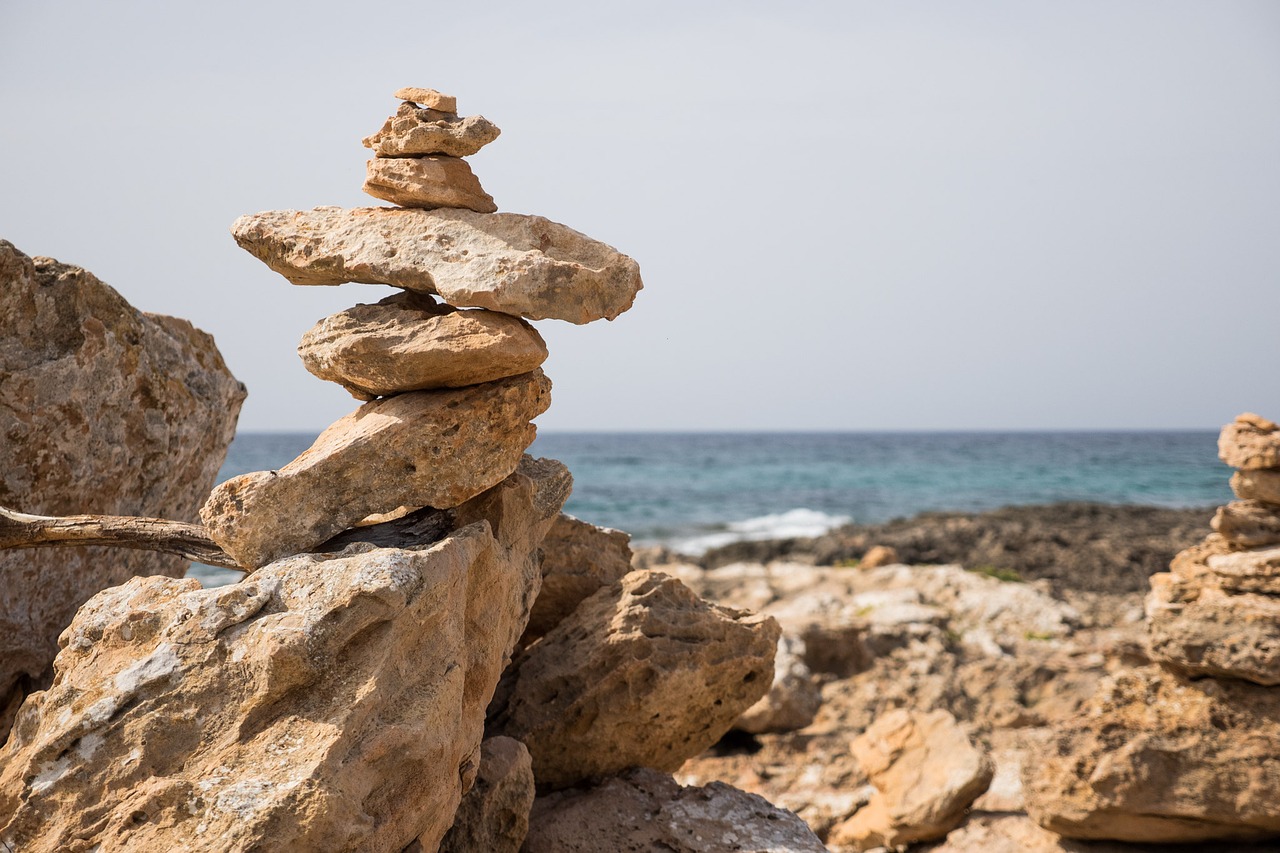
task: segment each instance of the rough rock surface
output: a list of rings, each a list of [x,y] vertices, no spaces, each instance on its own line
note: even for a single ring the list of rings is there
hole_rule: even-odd
[[[831,833],[830,841],[863,849],[898,845],[939,838],[961,823],[966,809],[989,787],[995,769],[984,753],[973,746],[953,716],[945,711],[926,713],[898,710],[882,716],[851,744],[851,751],[876,790],[866,805]]]
[[[1273,468],[1280,468],[1280,426],[1251,412],[1239,416],[1222,430],[1219,440],[1219,458],[1232,467],[1249,470]]]
[[[753,734],[792,731],[801,729],[813,722],[822,701],[820,687],[804,661],[805,653],[803,641],[783,634],[778,644],[773,681],[766,695],[745,711],[734,725],[735,729]]]
[[[47,258],[30,258],[6,241],[0,241],[0,462],[0,505],[31,513],[57,515],[89,513],[150,516],[193,521],[216,476],[234,432],[245,389],[228,371],[210,336],[181,319],[141,313],[88,271]],[[58,637],[80,605],[98,591],[137,575],[182,576],[188,563],[176,557],[121,549],[81,547],[0,551],[0,743],[5,739],[18,704],[28,691],[48,685]]]
[[[902,562],[897,552],[893,547],[882,545],[876,545],[867,550],[861,559],[859,566],[865,569],[877,568]]]
[[[451,827],[439,847],[440,853],[518,853],[528,832],[529,814],[536,795],[530,755],[523,744],[510,738],[496,737],[483,740],[479,770],[475,784],[464,796]]]
[[[1027,781],[1028,811],[1044,827],[1071,838],[1176,843],[1280,836],[1280,691],[1232,680],[1186,680],[1155,666],[1124,672],[1107,681],[1083,714],[1060,728],[1053,748],[1029,769]]]
[[[1236,471],[1231,480],[1231,486],[1236,495],[1243,500],[1259,501],[1280,507],[1280,469],[1260,469],[1248,471]]]
[[[82,608],[63,637],[53,687],[28,699],[0,759],[0,844],[29,853],[107,849],[212,851],[399,851],[418,837],[434,850],[477,770],[485,706],[525,620],[539,581],[535,547],[569,489],[568,472],[556,462],[526,460],[518,473],[458,510],[460,527],[434,544],[387,548],[357,542],[339,553],[302,555],[275,563],[231,586],[204,590],[193,580],[138,578],[100,593]]]
[[[367,194],[406,208],[464,208],[483,213],[493,213],[498,209],[492,198],[482,187],[466,161],[459,158],[440,155],[432,155],[410,158],[376,158],[368,160],[366,178],[363,189]]]
[[[1232,545],[1243,548],[1252,548],[1280,544],[1280,511],[1273,505],[1257,501],[1234,501],[1219,508],[1212,521],[1212,528]]]
[[[826,848],[797,815],[774,806],[762,798],[714,781],[705,787],[682,787],[668,776],[648,769],[634,769],[589,788],[565,790],[536,799],[524,853],[699,853],[739,851],[743,853],[825,853]]]
[[[746,708],[758,700],[769,687],[779,630],[775,620],[706,603],[673,577],[637,570],[581,602],[572,615],[515,658],[489,717],[491,731],[520,739],[529,747],[539,788],[567,787],[593,776],[613,774],[633,765],[671,771],[718,740]]]
[[[335,285],[347,282],[385,284],[438,295],[456,307],[480,307],[533,319],[560,319],[579,324],[618,316],[629,308],[642,285],[637,262],[613,248],[543,217],[509,213],[483,214],[457,209],[425,210],[321,207],[310,211],[271,211],[239,217],[231,228],[237,243],[296,285]]]
[[[533,371],[548,355],[544,341],[532,326],[518,318],[486,310],[458,310],[438,303],[425,294],[404,292],[387,297],[374,305],[362,304],[322,319],[303,336],[297,351],[308,371],[320,378],[339,383],[360,400],[417,390],[475,385]]]
[[[1215,576],[1219,587],[1232,592],[1259,592],[1280,596],[1280,548],[1273,547],[1209,555],[1206,560],[1206,565]]]
[[[600,527],[562,513],[543,541],[543,584],[529,621],[525,642],[546,633],[562,621],[584,600],[603,587],[613,584],[631,571],[630,535],[622,531]]]
[[[395,98],[414,103],[424,107],[447,113],[456,113],[457,109],[456,97],[444,94],[430,88],[414,87],[403,87],[394,93]]]
[[[546,409],[550,401],[550,381],[540,371],[464,389],[411,392],[367,403],[326,429],[308,450],[278,471],[253,472],[220,483],[200,511],[210,536],[244,567],[258,567],[287,555],[305,552],[374,513],[385,513],[402,506],[452,508],[500,481],[513,471],[537,433],[530,421]]]
[[[465,157],[476,153],[499,136],[501,130],[482,116],[459,117],[453,114],[429,108],[420,108],[412,103],[401,104],[395,116],[389,117],[378,132],[363,140],[364,146],[373,149],[378,157],[386,158],[440,154],[457,157]]]

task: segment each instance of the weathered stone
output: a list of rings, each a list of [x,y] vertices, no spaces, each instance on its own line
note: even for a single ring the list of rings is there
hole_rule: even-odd
[[[428,108],[423,110],[411,102],[400,105],[395,116],[389,117],[378,132],[363,140],[363,145],[374,150],[376,156],[384,158],[441,154],[456,157],[465,157],[476,153],[499,136],[500,129],[482,116],[459,117],[451,113]]]
[[[1181,843],[1280,836],[1280,691],[1232,680],[1189,681],[1156,667],[1145,667],[1112,676],[1080,715],[1058,731],[1054,748],[1027,769],[1028,813],[1044,827],[1071,838],[1163,843]]]
[[[1258,501],[1273,505],[1280,509],[1280,469],[1237,470],[1232,477],[1230,483],[1233,490],[1239,499]]]
[[[890,546],[877,545],[867,550],[859,563],[859,568],[869,569],[902,563],[897,551]]]
[[[1211,523],[1214,530],[1232,545],[1244,548],[1252,548],[1280,544],[1280,512],[1270,504],[1254,501],[1234,501],[1219,508]]]
[[[1249,470],[1263,469],[1280,467],[1280,428],[1273,422],[1252,413],[1244,413],[1223,428],[1219,440],[1219,457],[1227,464],[1233,467]]]
[[[374,158],[367,161],[367,174],[363,189],[367,194],[406,208],[464,208],[483,213],[493,213],[498,209],[490,195],[484,191],[467,162],[459,158],[440,155],[431,155],[408,158]]]
[[[248,473],[219,484],[201,509],[201,517],[211,537],[243,566],[251,569],[288,555],[305,552],[373,513],[384,513],[401,506],[452,508],[502,480],[512,471],[537,433],[530,421],[549,406],[550,383],[540,371],[464,389],[410,392],[368,403],[326,429],[306,452],[279,470]]]
[[[529,747],[539,787],[566,787],[589,777],[612,774],[636,765],[671,771],[718,740],[739,716],[768,690],[779,631],[775,620],[708,604],[675,579],[662,574],[636,571],[584,600],[569,617],[515,658],[490,715],[491,731],[522,740]]]
[[[0,239],[0,490],[0,505],[31,513],[61,516],[86,513],[149,516],[194,522],[199,506],[213,484],[232,437],[245,389],[228,371],[211,337],[182,319],[141,313],[88,271],[47,258],[30,258]],[[69,625],[76,609],[95,593],[137,574],[181,577],[188,563],[178,557],[120,549],[78,547],[0,551],[0,743],[7,736],[15,711],[27,692],[49,684],[59,634]]]
[[[750,733],[785,732],[801,729],[813,722],[822,701],[821,690],[804,661],[804,641],[783,634],[779,642],[775,659],[774,677],[768,692],[757,702],[745,711],[735,723],[733,728]]]
[[[299,555],[273,564],[233,585],[204,591],[194,580],[138,578],[98,594],[82,608],[63,637],[53,687],[28,699],[0,759],[0,845],[30,853],[100,850],[162,851],[399,851],[416,838],[435,850],[477,770],[485,709],[539,584],[535,544],[556,514],[570,478],[556,462],[526,460],[519,472],[458,510],[459,517],[490,514],[432,544],[382,548],[359,542],[336,554]]]
[[[647,769],[634,769],[585,789],[573,789],[550,794],[536,799],[524,853],[600,853],[607,851],[659,851],[666,853],[708,853],[712,851],[738,851],[742,853],[825,853],[826,848],[799,817],[756,796],[715,781],[704,787],[682,787],[669,776]]]
[[[616,317],[629,308],[642,285],[637,262],[606,245],[542,217],[509,213],[483,214],[457,209],[418,210],[378,208],[343,209],[329,206],[308,211],[272,211],[239,217],[231,228],[237,243],[296,285],[335,285],[347,282],[387,284],[415,291],[439,294],[447,303],[460,307],[479,307],[535,319],[560,319],[579,324]]]
[[[535,799],[535,788],[530,755],[523,744],[510,738],[496,737],[483,740],[479,770],[475,784],[463,797],[452,826],[438,847],[440,853],[518,853],[528,831],[530,810]]]
[[[1280,548],[1274,548],[1240,551],[1209,556],[1206,565],[1215,574],[1219,586],[1231,592],[1257,592],[1280,596]]]
[[[542,587],[531,614],[524,643],[546,633],[562,621],[584,600],[603,587],[613,584],[631,571],[630,535],[622,531],[599,527],[562,513],[543,541]]]
[[[449,113],[456,113],[457,109],[456,97],[443,94],[433,89],[416,87],[403,87],[394,93],[395,98],[415,103],[421,106]]]
[[[851,744],[851,750],[877,791],[867,804],[849,819],[834,829],[828,840],[834,844],[846,844],[861,850],[940,838],[962,822],[966,808],[989,786],[995,769],[985,754],[973,746],[954,718],[944,710],[924,713],[901,709],[882,716]]]
[[[418,390],[476,385],[532,371],[548,357],[545,343],[535,328],[518,318],[485,310],[459,310],[437,303],[426,295],[403,291],[372,305],[361,304],[323,319],[305,334],[297,350],[306,368],[317,377],[338,383],[360,400]]]

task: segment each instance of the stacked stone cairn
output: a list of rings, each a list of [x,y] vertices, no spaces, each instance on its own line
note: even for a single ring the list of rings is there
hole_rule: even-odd
[[[401,292],[324,318],[304,336],[299,351],[308,369],[366,401],[282,469],[245,474],[217,486],[199,513],[209,534],[249,574],[238,584],[205,590],[192,580],[136,578],[90,598],[63,633],[52,688],[28,698],[0,755],[0,849],[25,851],[456,851],[665,849],[821,851],[822,845],[797,816],[726,785],[682,789],[668,774],[719,739],[769,689],[780,628],[774,619],[704,602],[674,577],[632,569],[628,537],[560,514],[572,480],[561,463],[524,454],[536,433],[530,421],[548,407],[550,384],[539,368],[548,351],[529,320],[556,318],[582,324],[627,311],[641,285],[637,263],[610,247],[541,217],[497,212],[462,159],[499,134],[481,117],[458,118],[454,99],[426,89],[405,89],[399,112],[372,138],[366,190],[402,207],[268,212],[242,217],[231,228],[238,243],[296,285],[389,284]],[[599,816],[600,824],[584,831],[583,813]]]
[[[1219,850],[1227,840],[1280,839],[1280,425],[1248,412],[1221,430],[1219,458],[1237,469],[1230,482],[1238,499],[1220,508],[1212,520],[1213,534],[1174,558],[1167,573],[1153,575],[1146,606],[1150,658],[1158,664],[1120,673],[1107,680],[1079,720],[1057,735],[1056,752],[1028,777],[1029,812],[1045,827],[1071,838],[1156,842],[1213,842]]]

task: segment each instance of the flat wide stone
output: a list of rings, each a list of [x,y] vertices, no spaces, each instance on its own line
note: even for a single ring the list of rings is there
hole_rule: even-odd
[[[425,107],[448,113],[456,113],[457,109],[456,97],[444,94],[430,88],[410,87],[404,87],[394,92],[394,97],[405,101],[409,101]]]
[[[466,161],[459,158],[440,155],[393,158],[375,158],[367,161],[367,174],[363,189],[368,194],[405,208],[464,208],[483,213],[493,213],[498,209],[490,195],[485,192]]]

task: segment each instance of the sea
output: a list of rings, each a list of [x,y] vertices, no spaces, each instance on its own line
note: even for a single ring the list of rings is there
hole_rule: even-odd
[[[1229,469],[1217,459],[1217,431],[1128,431],[1120,432],[922,432],[618,433],[542,432],[529,452],[563,461],[574,475],[574,489],[564,511],[590,522],[628,531],[637,545],[665,545],[691,555],[738,540],[815,536],[847,522],[876,523],[938,510],[976,511],[1007,506],[1076,501],[1180,507],[1208,507],[1230,501]],[[310,445],[316,434],[241,432],[233,441],[218,481],[250,471],[280,468]],[[239,574],[197,565],[190,574],[211,585],[237,578]]]

